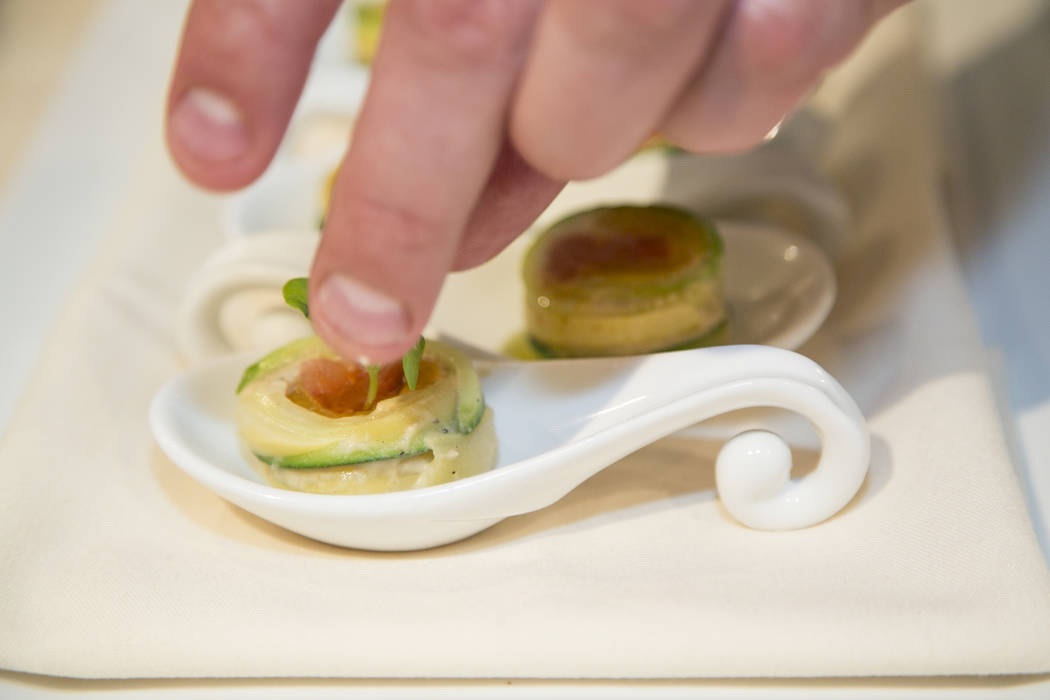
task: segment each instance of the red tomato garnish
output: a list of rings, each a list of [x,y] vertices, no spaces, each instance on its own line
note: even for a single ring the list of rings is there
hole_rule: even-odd
[[[318,412],[335,415],[349,415],[372,407],[365,405],[369,384],[369,375],[364,367],[329,358],[315,358],[303,362],[298,376],[289,388],[288,395],[292,400]],[[379,372],[376,402],[397,395],[403,386],[404,380],[401,362],[395,362],[382,367]]]
[[[670,245],[666,237],[656,234],[626,235],[621,236],[607,235],[584,231],[563,234],[552,242],[547,257],[546,275],[551,283],[564,283],[582,277],[604,272],[613,273],[662,267],[668,264],[671,253]]]

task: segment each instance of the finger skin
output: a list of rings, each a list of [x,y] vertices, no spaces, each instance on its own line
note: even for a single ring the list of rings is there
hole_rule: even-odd
[[[319,334],[342,356],[376,362],[393,361],[413,345],[429,316],[445,275],[453,267],[460,242],[501,151],[507,103],[526,50],[538,7],[538,2],[491,0],[394,0],[388,7],[370,88],[355,127],[355,136],[334,187],[331,208],[311,274],[311,306],[313,322]]]
[[[704,69],[698,73],[665,120],[660,132],[678,146],[696,152],[719,152],[744,150],[756,144],[792,109],[808,94],[824,72],[846,57],[881,16],[901,4],[902,0],[739,0],[727,22],[725,30]]]
[[[720,23],[727,3],[722,0],[601,0],[549,0],[540,19],[513,108],[510,128],[513,142],[527,161],[555,179],[580,179],[598,176],[618,164],[650,136],[700,63]]]
[[[505,141],[494,168],[464,230],[453,265],[453,270],[465,270],[483,263],[497,254],[531,225],[561,191],[566,183],[543,175],[524,160],[509,141]]]
[[[307,3],[282,0],[195,0],[188,13],[168,95],[166,134],[169,149],[177,165],[192,182],[214,190],[236,189],[250,183],[266,168],[279,145],[305,81],[317,43],[339,5],[339,0],[311,0]],[[218,104],[218,114],[228,121],[236,121],[235,128],[212,130],[206,118],[217,110],[185,110],[187,95],[203,92],[210,98],[205,106]]]

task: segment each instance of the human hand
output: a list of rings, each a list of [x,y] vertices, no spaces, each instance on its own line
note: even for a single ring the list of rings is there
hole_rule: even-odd
[[[323,237],[311,271],[311,312],[316,331],[343,356],[379,362],[394,360],[414,344],[431,312],[446,273],[482,263],[502,249],[541,213],[568,180],[599,176],[627,158],[655,131],[688,151],[711,152],[744,149],[758,142],[809,90],[824,71],[846,56],[877,20],[903,0],[394,0],[389,4],[369,89],[333,191]],[[316,44],[337,9],[339,0],[195,0],[189,13],[169,95],[167,139],[175,160],[191,181],[224,191],[247,185],[266,168],[280,142],[301,91]]]

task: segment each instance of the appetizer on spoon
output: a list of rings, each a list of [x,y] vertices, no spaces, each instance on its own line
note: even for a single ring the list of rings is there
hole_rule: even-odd
[[[151,425],[161,448],[188,474],[232,503],[292,531],[336,545],[377,550],[424,549],[465,538],[507,517],[549,506],[595,473],[648,443],[707,418],[740,408],[770,406],[796,411],[811,422],[823,441],[818,467],[801,479],[790,479],[790,451],[781,438],[764,431],[748,431],[727,441],[716,464],[718,494],[731,515],[747,526],[763,529],[793,529],[815,524],[837,513],[856,494],[868,469],[869,439],[863,416],[843,388],[815,363],[791,351],[759,346],[731,346],[616,358],[477,363],[481,392],[461,391],[462,379],[442,385],[454,401],[457,427],[463,414],[477,412],[476,396],[483,396],[499,446],[494,467],[476,472],[447,482],[387,480],[400,491],[351,495],[297,492],[267,484],[246,456],[237,433],[238,397],[235,392],[249,359],[238,355],[189,371],[164,386],[151,405]],[[301,469],[355,469],[363,463],[398,459],[380,441],[369,443],[372,459],[348,463],[333,456],[353,454],[345,445],[327,450],[324,466],[300,464]],[[382,419],[377,407],[402,395],[379,400],[376,388],[372,412],[350,417],[354,432]],[[291,415],[322,415],[287,398],[297,375],[288,375],[283,384]],[[428,411],[416,430],[424,433],[439,411]],[[306,440],[318,426],[312,418],[298,428]],[[287,469],[287,457],[262,462]],[[264,377],[265,367],[249,377],[247,385]],[[406,431],[387,433],[401,445]],[[440,449],[431,446],[434,462]],[[336,423],[347,417],[325,418]]]
[[[311,335],[284,345],[246,368],[237,387],[236,425],[249,462],[272,485],[306,492],[332,494],[366,494],[427,486],[473,475],[490,468],[496,460],[496,443],[491,410],[486,407],[475,370],[463,353],[440,343],[420,341],[398,363],[382,366],[357,364],[340,359],[319,337]],[[287,302],[309,318],[306,278],[289,280],[282,291]]]

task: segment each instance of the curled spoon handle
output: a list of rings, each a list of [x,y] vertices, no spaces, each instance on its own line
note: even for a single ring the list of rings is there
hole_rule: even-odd
[[[803,478],[792,480],[790,449],[780,437],[768,431],[749,431],[731,438],[720,451],[716,466],[717,490],[728,511],[742,523],[754,528],[780,530],[807,527],[831,517],[850,501],[863,483],[870,460],[870,437],[862,413],[842,386],[816,363],[794,352],[761,346],[740,346],[613,360],[603,363],[522,366],[526,375],[520,378],[538,392],[566,390],[565,401],[551,400],[550,424],[561,425],[557,413],[564,412],[565,442],[556,449],[495,472],[484,481],[485,499],[461,504],[460,518],[525,513],[551,504],[593,474],[643,446],[697,422],[741,408],[776,407],[799,413],[815,427],[823,446],[817,467]],[[615,388],[581,421],[581,384]]]

